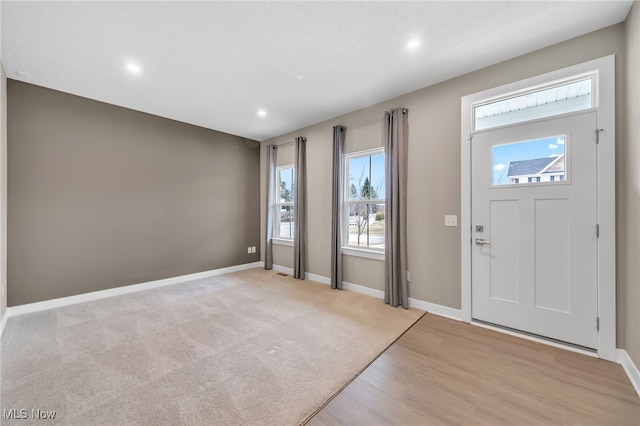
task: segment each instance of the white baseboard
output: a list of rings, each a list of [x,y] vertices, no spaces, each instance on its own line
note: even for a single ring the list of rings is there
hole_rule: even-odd
[[[428,313],[455,320],[462,321],[462,311],[458,309],[452,308],[437,304],[423,301],[417,299],[409,298],[409,306],[413,308],[424,310]]]
[[[343,289],[352,291],[374,297],[381,299],[384,299],[384,293],[379,290],[369,288],[364,286],[343,281]],[[330,285],[331,281],[329,277],[306,272],[305,275],[305,279],[326,285]],[[290,275],[293,275],[293,269],[291,268],[273,264],[273,271],[283,273]]]
[[[342,284],[342,289],[352,291],[363,294],[380,299],[384,299],[384,294],[382,291],[374,289],[364,286],[343,281]],[[330,278],[315,274],[306,273],[306,278],[313,281],[318,282],[322,284],[328,285],[332,284]]]
[[[640,398],[640,371],[626,351],[623,349],[617,349],[616,353],[617,355],[617,362],[622,365],[634,388]]]
[[[380,290],[374,289],[360,285],[347,282],[343,281],[343,289],[352,291],[370,296],[380,299],[384,299],[384,292]]]
[[[0,320],[0,338],[1,338],[5,328],[9,315],[8,311],[6,309],[1,319]]]
[[[460,310],[412,298],[409,298],[409,304],[410,308],[420,309],[428,312],[432,314],[460,321],[462,320],[462,311]],[[384,299],[384,292],[379,290],[356,284],[343,281],[343,289],[363,294],[380,299]],[[306,279],[330,286],[330,278],[320,275],[306,272],[305,277]],[[273,271],[292,275],[294,269],[274,264]]]
[[[279,273],[283,273],[289,275],[293,275],[293,268],[286,267],[274,264],[272,270]]]
[[[263,266],[263,262],[254,262],[250,263],[201,272],[164,279],[119,287],[55,299],[7,308],[5,317],[34,312],[92,301],[114,296],[127,294],[141,291],[190,281],[254,268]],[[6,320],[3,317],[3,327]]]
[[[323,284],[328,285],[332,284],[330,278],[315,274],[309,273],[305,273],[305,278],[309,280],[317,282]]]

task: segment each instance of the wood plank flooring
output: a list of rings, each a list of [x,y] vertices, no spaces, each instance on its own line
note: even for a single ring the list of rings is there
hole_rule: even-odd
[[[308,422],[309,426],[344,425],[623,425],[640,426],[640,400],[620,365],[433,315],[427,314]]]

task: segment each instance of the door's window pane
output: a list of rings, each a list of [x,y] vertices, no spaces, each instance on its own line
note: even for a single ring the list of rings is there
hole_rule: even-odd
[[[537,119],[544,118],[571,112],[579,111],[592,108],[593,104],[592,93],[592,77],[582,80],[570,82],[559,86],[548,88],[479,106],[474,108],[474,126],[475,130],[487,129]]]
[[[550,183],[560,182],[566,180],[565,155],[566,135],[561,135],[539,139],[492,146],[492,167],[493,185],[504,185]]]

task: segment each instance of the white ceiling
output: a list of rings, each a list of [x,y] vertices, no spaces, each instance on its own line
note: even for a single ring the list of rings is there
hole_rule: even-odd
[[[2,60],[8,77],[73,94],[257,140],[262,140],[322,121],[623,21],[633,3],[629,0],[585,2],[510,1],[490,2],[179,2],[2,2]],[[124,65],[133,60],[143,71],[133,76]],[[410,39],[418,39],[422,43],[412,51],[405,47]],[[267,111],[267,117],[257,117],[259,108]]]

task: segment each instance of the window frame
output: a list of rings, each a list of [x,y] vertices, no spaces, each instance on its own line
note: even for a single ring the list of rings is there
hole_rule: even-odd
[[[371,157],[375,155],[386,154],[384,146],[375,148],[352,152],[343,154],[343,174],[342,178],[343,192],[343,197],[341,201],[342,209],[342,213],[341,217],[342,227],[341,231],[343,239],[342,250],[343,254],[379,260],[384,260],[385,256],[385,248],[349,245],[349,205],[368,204],[383,205],[386,211],[386,198],[381,198],[362,200],[349,200],[349,193],[350,183],[349,174],[349,161],[356,158],[365,157]],[[386,183],[386,175],[385,177],[385,185]],[[386,229],[384,235],[386,235]]]
[[[292,194],[292,201],[281,201],[281,194],[280,177],[282,171],[291,169],[292,173],[292,191],[294,190],[295,180],[295,168],[294,164],[287,164],[287,165],[276,166],[274,187],[275,191],[274,216],[274,224],[275,234],[272,240],[274,243],[284,245],[293,245],[294,235],[291,229],[291,236],[282,236],[280,233],[280,211],[283,206],[290,206],[292,215],[295,209],[295,199]],[[294,223],[292,219],[291,223]]]

